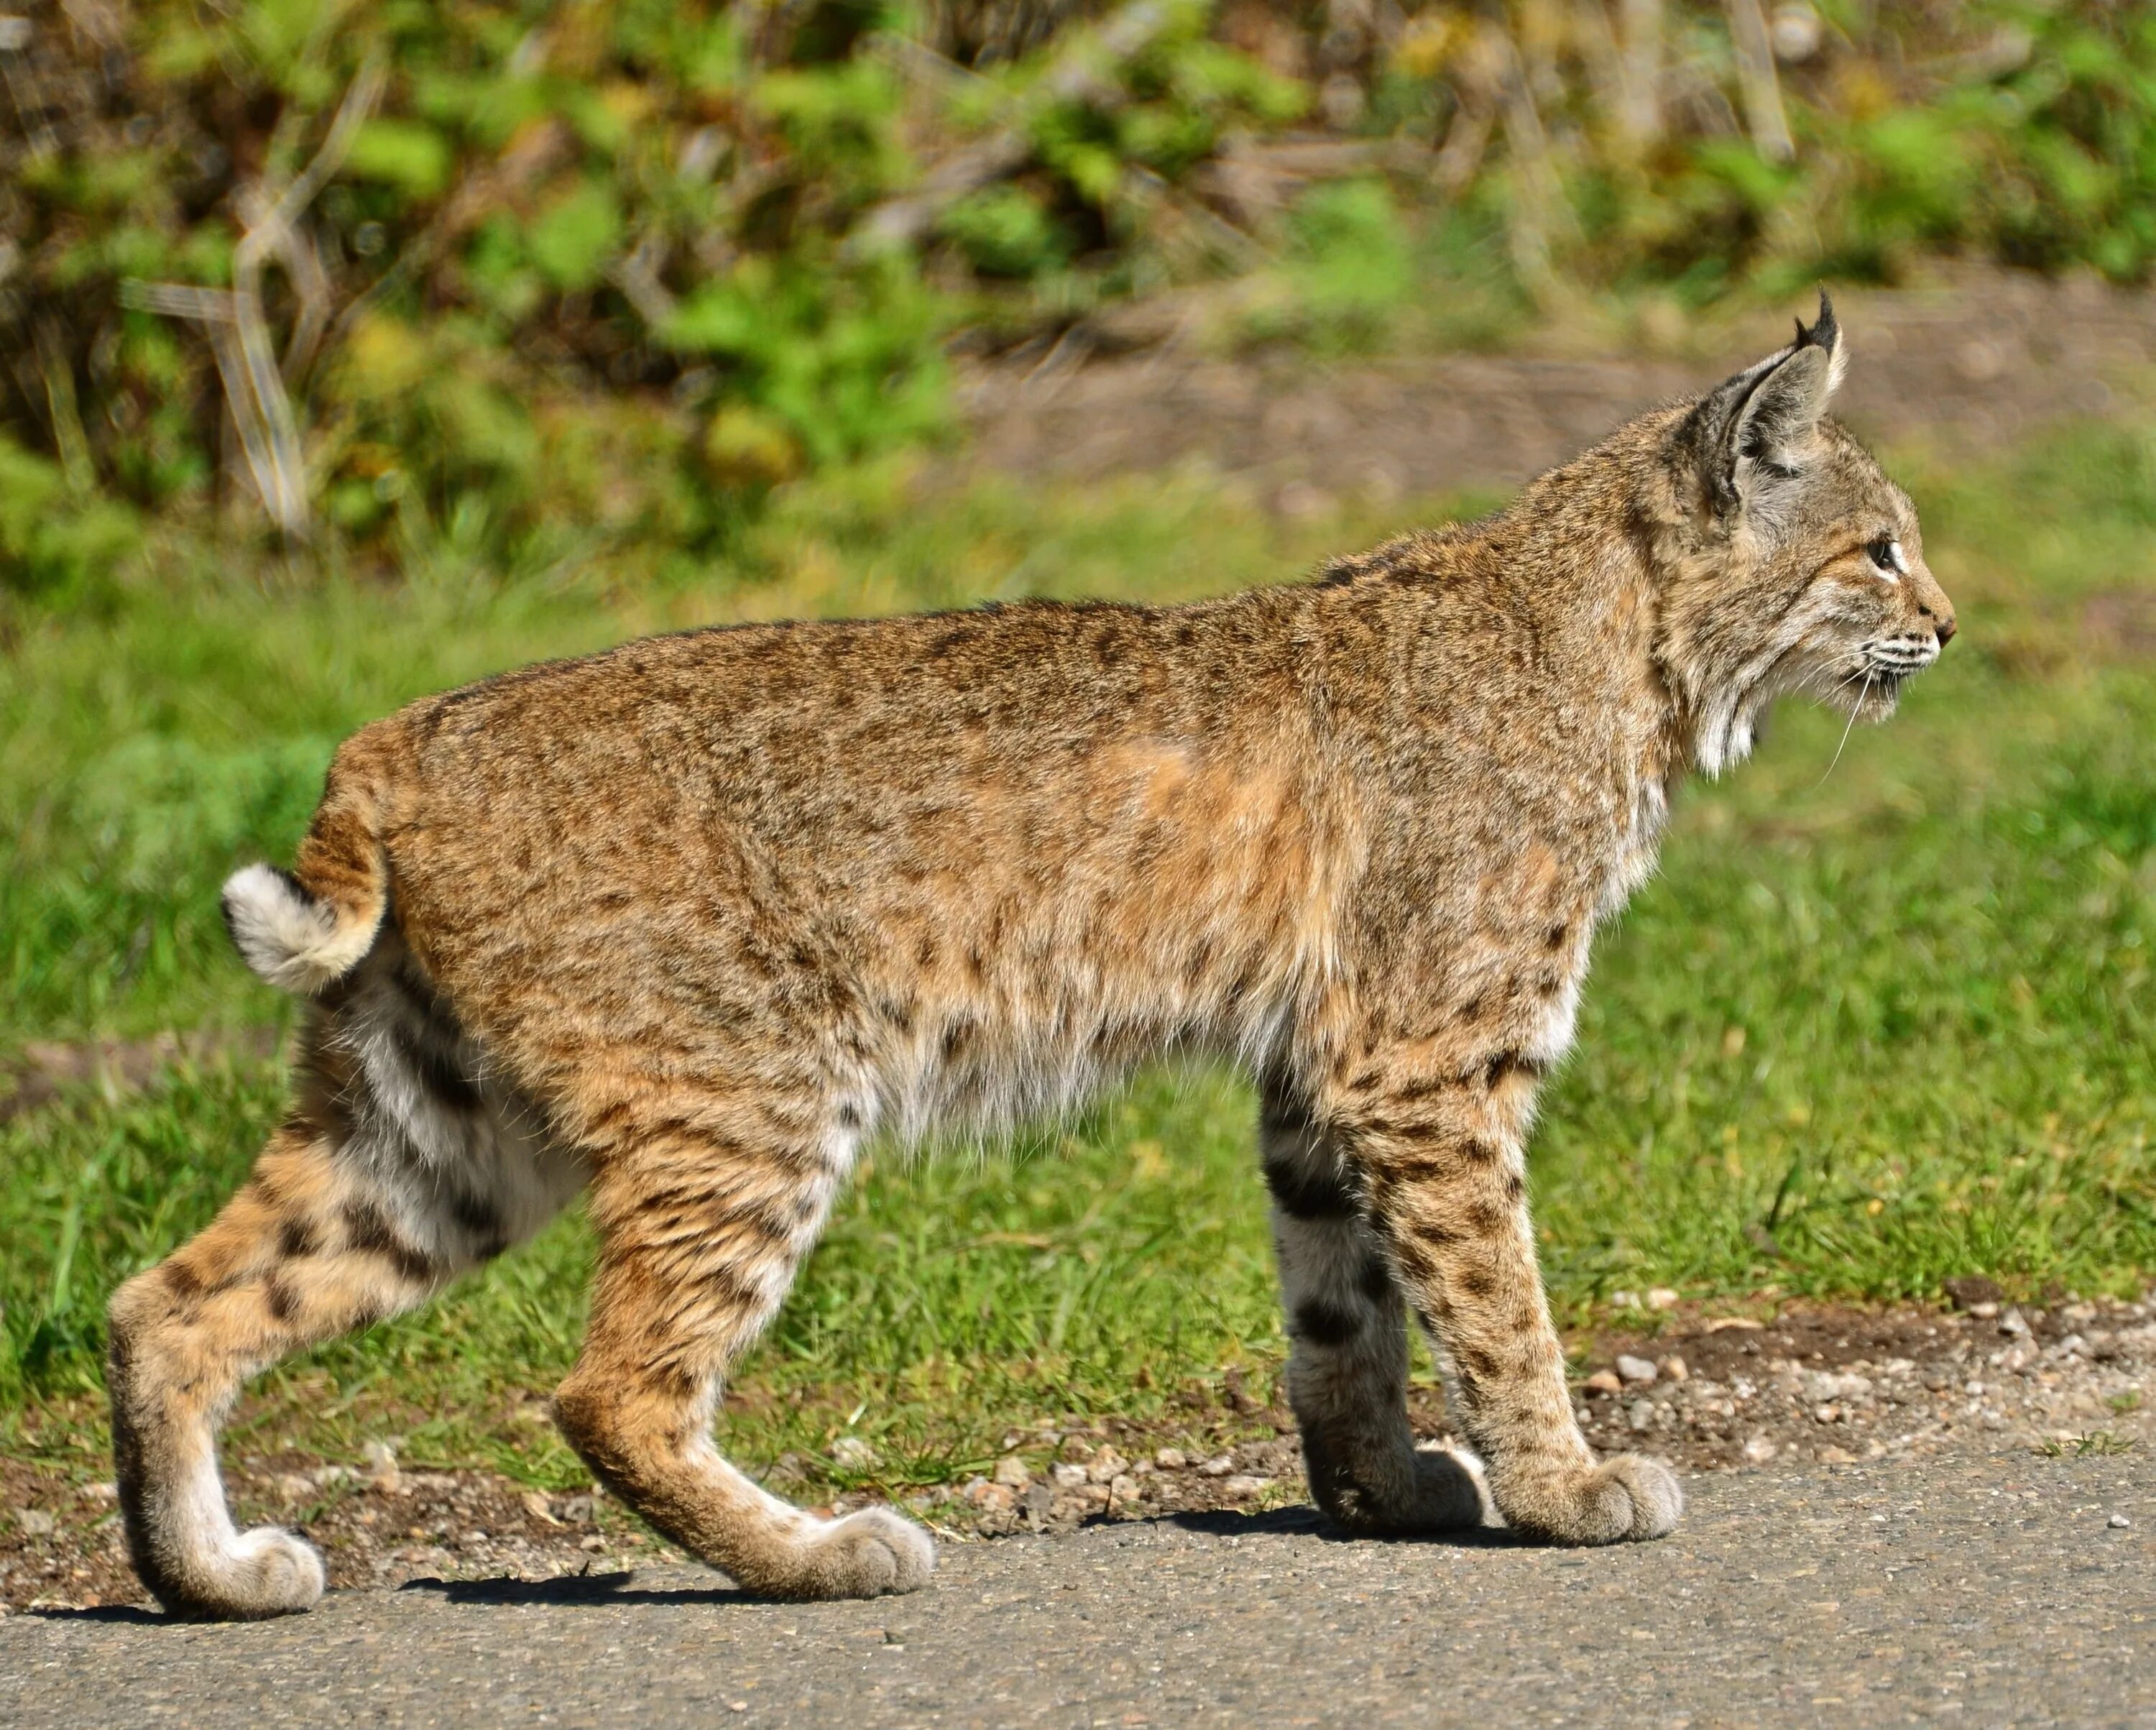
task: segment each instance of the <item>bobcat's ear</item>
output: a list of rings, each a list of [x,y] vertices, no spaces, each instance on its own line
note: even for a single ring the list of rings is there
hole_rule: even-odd
[[[1793,343],[1724,382],[1697,404],[1681,426],[1679,442],[1697,469],[1707,495],[1718,514],[1729,514],[1772,486],[1799,473],[1820,421],[1842,375],[1846,353],[1829,296],[1822,290],[1818,319],[1810,328],[1799,321]]]

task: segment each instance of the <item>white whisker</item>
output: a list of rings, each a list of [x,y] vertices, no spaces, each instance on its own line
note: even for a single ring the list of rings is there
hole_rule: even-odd
[[[1873,675],[1873,670],[1868,668],[1865,671],[1864,685],[1856,705],[1852,707],[1843,734],[1828,767],[1815,787],[1823,786],[1838,764],[1857,718],[1868,696]],[[1845,684],[1851,680],[1845,679],[1841,683]]]

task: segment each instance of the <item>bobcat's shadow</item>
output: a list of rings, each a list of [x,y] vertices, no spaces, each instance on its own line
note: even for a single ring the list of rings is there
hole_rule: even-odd
[[[1479,1527],[1394,1537],[1375,1537],[1349,1532],[1324,1517],[1316,1507],[1305,1504],[1251,1512],[1227,1510],[1189,1512],[1161,1516],[1155,1523],[1211,1537],[1314,1537],[1327,1543],[1346,1544],[1421,1544],[1465,1548],[1518,1548],[1532,1542],[1506,1528]]]
[[[174,1620],[153,1608],[139,1604],[109,1604],[87,1607],[39,1607],[23,1612],[27,1616],[46,1620],[129,1625],[162,1625]]]
[[[634,1586],[635,1571],[624,1570],[602,1574],[566,1575],[541,1581],[504,1577],[459,1580],[425,1578],[406,1581],[399,1591],[432,1593],[454,1605],[586,1605],[596,1604],[675,1606],[768,1602],[758,1594],[718,1582],[710,1586]]]

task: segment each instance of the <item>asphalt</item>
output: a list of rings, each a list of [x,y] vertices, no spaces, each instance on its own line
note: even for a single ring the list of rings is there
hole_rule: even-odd
[[[712,1575],[679,1567],[548,1582],[416,1582],[398,1590],[333,1594],[310,1615],[259,1625],[180,1625],[129,1609],[21,1614],[0,1622],[0,1723],[25,1730],[105,1724],[475,1726],[951,1726],[1687,1724],[2156,1724],[2156,1461],[2137,1451],[2104,1458],[2016,1455],[1696,1477],[1686,1522],[1665,1542],[1589,1553],[1529,1547],[1494,1532],[1469,1542],[1353,1543],[1331,1536],[1306,1510],[1198,1517],[944,1547],[936,1583],[909,1599],[808,1606],[751,1601]]]

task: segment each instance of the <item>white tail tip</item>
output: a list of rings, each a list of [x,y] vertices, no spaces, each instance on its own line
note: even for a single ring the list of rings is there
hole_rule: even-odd
[[[226,922],[244,961],[264,981],[300,995],[313,995],[349,973],[372,948],[375,934],[372,927],[339,920],[334,907],[312,900],[295,881],[267,865],[257,864],[236,871],[225,883],[221,901]]]

